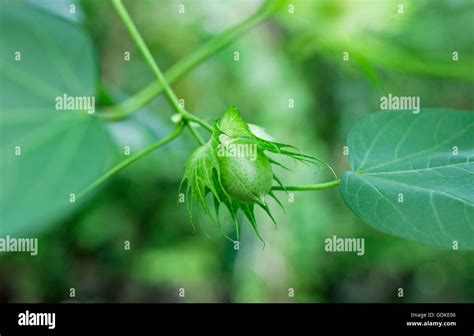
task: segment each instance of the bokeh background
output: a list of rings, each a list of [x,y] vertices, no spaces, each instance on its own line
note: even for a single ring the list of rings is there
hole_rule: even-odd
[[[186,160],[196,147],[195,139],[186,131],[181,138],[133,164],[99,189],[79,211],[59,222],[52,223],[40,235],[40,254],[36,257],[19,254],[0,255],[0,302],[447,302],[474,302],[474,256],[473,252],[449,251],[425,246],[378,232],[356,218],[344,204],[337,189],[308,192],[294,192],[294,203],[283,193],[278,194],[286,208],[286,214],[273,203],[272,208],[278,223],[276,230],[265,214],[257,211],[258,222],[266,243],[265,249],[247,221],[241,217],[241,245],[238,251],[203,215],[196,231],[192,228],[185,205],[177,202],[179,184]],[[422,107],[447,107],[472,111],[474,104],[474,4],[472,0],[397,1],[293,0],[294,13],[289,13],[286,7],[192,71],[173,86],[179,97],[185,99],[187,109],[210,122],[224,113],[229,106],[236,105],[246,120],[264,127],[272,135],[330,163],[339,175],[349,168],[343,148],[348,130],[358,119],[379,109],[379,98],[390,93],[399,96],[420,96]],[[167,69],[218,33],[250,16],[263,2],[246,0],[141,0],[124,2],[160,66]],[[119,102],[155,80],[108,1],[75,1],[44,0],[35,4],[82,25],[92,37],[100,58],[104,106]],[[137,151],[170,133],[172,109],[164,97],[160,97],[128,119],[109,124],[118,146],[130,145]],[[288,162],[293,172],[277,171],[286,184],[323,182],[332,178],[326,170]],[[326,253],[323,240],[331,236],[365,238],[365,256],[358,256],[354,253]],[[77,15],[69,16],[66,10],[71,2],[77,4]],[[231,236],[236,233],[228,218],[223,229]],[[124,62],[124,51],[130,51],[131,61]],[[178,12],[179,4],[185,4],[185,15]],[[452,60],[453,51],[459,52],[459,62]],[[344,51],[349,51],[349,61],[342,60]],[[185,288],[185,298],[178,295],[179,288]],[[397,297],[399,287],[404,289],[404,297]],[[130,242],[130,250],[123,249],[125,240]],[[75,289],[76,297],[70,298],[70,287]],[[234,51],[239,51],[239,61],[234,60]],[[288,295],[289,288],[294,288],[294,298]],[[294,99],[294,107],[289,107],[289,99]]]

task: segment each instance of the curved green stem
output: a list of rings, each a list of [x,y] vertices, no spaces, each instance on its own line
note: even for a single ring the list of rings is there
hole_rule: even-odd
[[[183,109],[182,110],[181,114],[183,115],[183,118],[189,122],[194,122],[200,125],[205,128],[205,129],[211,133],[212,133],[213,129],[212,126],[205,121],[190,113]],[[192,127],[188,122],[187,126],[190,128]]]
[[[172,83],[227,46],[273,14],[282,5],[277,1],[272,0],[266,2],[259,10],[240,23],[233,26],[208,41],[188,56],[184,58],[165,72],[164,77],[168,83]],[[164,91],[164,87],[158,82],[153,82],[137,93],[116,106],[108,108],[100,116],[107,120],[122,120],[149,103]]]
[[[191,133],[195,138],[201,146],[205,145],[205,142],[194,127],[191,125],[189,125],[188,128],[189,129]]]
[[[192,121],[198,123],[212,133],[212,128],[209,124],[186,111],[185,109],[181,107],[178,99],[155,60],[130,16],[120,0],[112,0],[113,6],[129,32],[133,40],[144,57],[149,66],[157,78],[157,82],[162,86],[166,96],[177,113],[178,113],[187,121]],[[203,143],[202,139],[197,138],[199,143]],[[191,128],[188,122],[186,122],[187,127]]]
[[[112,0],[113,6],[129,32],[133,40],[143,55],[146,61],[156,77],[158,83],[162,86],[166,96],[177,113],[181,114],[186,120],[196,122],[212,133],[212,127],[204,121],[192,115],[180,106],[178,99],[153,57],[151,53],[130,16],[120,0]]]
[[[166,80],[163,74],[159,68],[146,44],[143,39],[136,26],[128,13],[126,9],[123,5],[121,0],[112,0],[112,4],[116,11],[119,16],[120,17],[138,48],[140,50],[149,66],[157,78],[157,80],[163,88],[167,97],[172,105],[176,112],[181,113],[181,108],[179,104],[179,101],[175,94]]]
[[[333,181],[318,184],[306,185],[301,185],[287,186],[281,187],[283,186],[274,186],[273,185],[272,190],[276,190],[295,191],[302,191],[321,190],[328,189],[339,186],[340,182],[340,180],[338,179]]]
[[[77,198],[83,197],[87,193],[93,189],[101,184],[110,177],[115,174],[127,167],[134,162],[148,154],[158,148],[172,141],[178,137],[181,133],[185,124],[181,121],[177,126],[173,133],[172,133],[165,138],[158,142],[150,146],[138,153],[130,157],[116,165],[109,170],[93,182],[87,187],[77,195]]]

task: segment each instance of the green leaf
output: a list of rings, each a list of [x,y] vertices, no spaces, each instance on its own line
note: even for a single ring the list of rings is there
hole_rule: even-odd
[[[0,89],[1,93],[0,108],[1,153],[0,172],[1,193],[0,198],[0,235],[14,235],[40,231],[77,208],[80,202],[70,203],[70,194],[77,194],[102,173],[115,152],[113,144],[103,124],[94,115],[82,110],[56,110],[56,97],[66,94],[70,96],[91,97],[97,93],[98,79],[98,65],[91,41],[83,31],[74,24],[28,5],[14,5],[2,4],[0,15]]]
[[[340,191],[345,202],[356,215],[378,230],[411,240],[430,245],[452,248],[457,242],[459,249],[474,249],[474,113],[442,109],[422,109],[418,115],[408,111],[387,111],[373,114],[359,121],[350,131],[347,140],[350,164],[354,171],[347,171],[341,179]]]

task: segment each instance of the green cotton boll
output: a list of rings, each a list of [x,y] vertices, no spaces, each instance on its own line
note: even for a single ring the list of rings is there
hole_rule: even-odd
[[[221,175],[222,184],[224,189],[231,198],[237,201],[245,203],[258,203],[265,204],[264,196],[269,193],[272,185],[273,175],[271,164],[268,158],[262,151],[257,149],[257,144],[249,142],[229,144],[228,146],[236,145],[234,152],[230,150],[222,151],[228,156],[222,156],[218,159]]]
[[[223,133],[218,136],[219,141],[217,153],[221,176],[222,186],[231,199],[245,203],[252,203],[265,204],[264,196],[269,193],[272,185],[273,175],[271,164],[268,158],[252,137],[254,136],[248,125],[241,117],[239,111],[235,108],[230,108],[224,116],[220,120],[217,127]]]
[[[271,190],[273,181],[284,187],[272,170],[272,164],[286,168],[276,161],[266,156],[265,152],[292,158],[300,162],[311,163],[317,163],[321,160],[301,153],[296,147],[283,143],[276,142],[274,138],[269,136],[262,127],[245,123],[237,108],[231,107],[214,126],[212,130],[212,136],[206,144],[198,148],[191,156],[186,164],[185,171],[180,188],[187,182],[186,199],[191,198],[187,205],[192,223],[194,223],[193,216],[193,201],[197,202],[220,229],[219,216],[221,205],[228,209],[234,222],[238,229],[237,218],[237,212],[241,211],[249,221],[259,238],[263,241],[258,229],[254,212],[256,205],[264,210],[275,225],[276,223],[264,198],[268,194],[278,205],[283,206]],[[207,195],[212,194],[214,206],[212,210],[207,201]],[[236,239],[238,240],[239,233],[237,228]]]

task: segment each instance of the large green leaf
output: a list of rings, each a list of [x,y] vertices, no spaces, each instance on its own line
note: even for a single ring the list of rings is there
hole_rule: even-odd
[[[15,234],[37,231],[56,221],[65,214],[77,208],[79,203],[69,203],[70,194],[77,194],[103,171],[114,150],[109,135],[98,118],[84,111],[55,110],[56,97],[65,94],[72,96],[95,96],[98,84],[98,64],[91,42],[85,33],[72,23],[27,5],[11,5],[2,3],[0,14],[0,85],[1,96],[0,105],[1,156],[0,169],[0,235]],[[16,152],[20,147],[21,155]],[[16,59],[20,54],[21,60]]]
[[[474,113],[440,109],[424,109],[418,114],[406,111],[387,111],[373,114],[363,119],[352,128],[348,136],[347,143],[350,153],[350,164],[354,171],[345,172],[341,180],[340,190],[344,200],[354,213],[376,229],[405,238],[430,245],[449,247],[456,246],[455,240],[459,249],[474,249]]]

